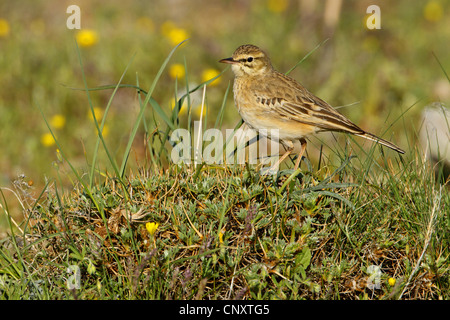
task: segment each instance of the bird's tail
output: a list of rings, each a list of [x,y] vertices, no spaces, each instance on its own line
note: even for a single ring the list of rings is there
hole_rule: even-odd
[[[402,154],[403,154],[406,152],[394,144],[388,141],[378,137],[370,133],[364,132],[366,133],[360,134],[354,134],[356,135],[364,138],[378,143],[394,150]]]

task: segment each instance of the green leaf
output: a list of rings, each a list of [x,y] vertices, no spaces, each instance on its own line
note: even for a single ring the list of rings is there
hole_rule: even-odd
[[[311,260],[311,252],[309,248],[307,247],[306,247],[296,256],[295,261],[296,267],[300,266],[302,269],[306,269],[309,265]]]

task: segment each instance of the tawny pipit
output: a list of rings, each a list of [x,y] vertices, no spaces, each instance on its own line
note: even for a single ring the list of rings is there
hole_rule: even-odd
[[[323,100],[315,96],[294,79],[275,70],[272,66],[269,58],[266,53],[256,46],[252,45],[243,45],[236,49],[232,57],[220,60],[220,62],[230,64],[235,77],[233,89],[235,103],[240,114],[247,125],[256,130],[267,129],[268,133],[272,129],[278,129],[278,139],[285,147],[287,151],[278,161],[275,166],[279,165],[294,149],[293,141],[299,140],[301,144],[301,150],[294,168],[297,169],[306,147],[306,136],[317,132],[326,131],[347,132],[374,141],[403,154],[404,151],[392,143],[363,130],[353,123]]]

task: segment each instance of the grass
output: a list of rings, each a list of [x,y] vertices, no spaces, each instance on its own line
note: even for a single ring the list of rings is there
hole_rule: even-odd
[[[402,170],[395,175],[387,169],[381,172],[383,182],[379,184],[380,175],[360,171],[349,160],[339,171],[315,173],[306,171],[292,180],[284,192],[278,192],[291,171],[285,170],[277,176],[261,176],[251,168],[220,168],[204,167],[194,180],[195,168],[173,166],[166,171],[143,170],[126,178],[128,198],[118,178],[112,176],[86,193],[82,185],[77,184],[72,192],[60,195],[50,184],[45,197],[26,211],[26,221],[22,226],[23,233],[16,232],[11,238],[3,240],[1,250],[2,298],[10,299],[284,299],[449,299],[449,196],[447,187],[435,184],[431,169],[413,161],[403,164],[403,169],[418,166],[418,171]],[[80,288],[69,291],[66,281],[71,275],[66,269],[75,265],[81,272]],[[370,290],[371,268],[378,266],[380,271],[376,288]],[[145,222],[157,222],[159,226],[155,234],[150,236],[145,227]],[[387,283],[389,278],[397,279],[393,288]]]
[[[188,114],[191,118],[190,94],[180,96],[169,116],[152,97],[157,82],[177,47],[163,61],[148,92],[140,88],[138,77],[134,86],[122,84],[123,75],[116,85],[90,89],[85,81],[85,90],[98,135],[94,149],[86,151],[89,167],[80,172],[71,162],[58,138],[53,135],[59,150],[58,166],[70,168],[70,173],[60,175],[60,181],[66,176],[75,177],[71,190],[67,190],[59,180],[49,180],[37,198],[33,198],[25,176],[15,181],[15,194],[23,207],[23,219],[19,224],[11,217],[3,188],[1,207],[8,219],[10,236],[0,241],[0,296],[4,299],[448,299],[450,290],[449,268],[450,198],[447,184],[436,183],[433,168],[423,160],[418,149],[405,158],[380,153],[374,148],[356,158],[348,150],[333,146],[337,163],[323,154],[316,169],[306,158],[300,171],[284,169],[276,175],[261,175],[258,168],[248,165],[186,165],[166,164],[170,157],[170,132],[183,126],[178,115],[184,100],[188,101]],[[112,151],[102,135],[109,107],[120,89],[125,87],[138,89],[140,110],[133,125],[119,166]],[[127,172],[127,165],[138,128],[142,125],[145,129],[146,165]],[[92,91],[113,89],[101,124],[96,118],[90,96]],[[97,160],[104,151],[112,172],[105,171]],[[212,79],[193,88],[186,88],[191,94],[205,89]],[[150,234],[145,223],[157,223],[157,230]],[[150,105],[153,119],[149,122],[144,115]],[[214,121],[217,128],[221,128],[222,120],[220,116]],[[223,111],[229,90],[227,90],[219,114]]]

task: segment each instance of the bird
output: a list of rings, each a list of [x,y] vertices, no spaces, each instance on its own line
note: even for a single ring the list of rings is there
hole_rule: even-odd
[[[271,132],[271,137],[277,138],[287,151],[281,156],[273,167],[277,167],[294,149],[294,142],[299,141],[301,148],[293,170],[298,170],[299,165],[307,144],[305,137],[318,132],[328,131],[349,133],[378,143],[394,150],[401,154],[406,152],[394,144],[360,128],[329,104],[308,91],[305,87],[294,79],[274,69],[268,55],[261,49],[254,45],[248,44],[237,47],[231,57],[219,60],[220,63],[230,64],[235,77],[233,87],[234,101],[240,115],[247,126],[257,131]]]

